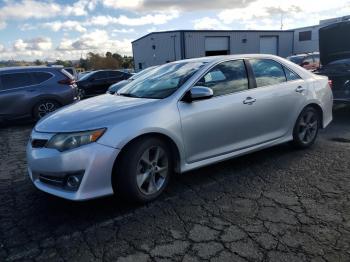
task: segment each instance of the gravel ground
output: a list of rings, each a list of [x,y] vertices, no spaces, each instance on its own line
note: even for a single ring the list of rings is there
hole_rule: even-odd
[[[335,120],[328,129],[322,131],[316,144],[309,150],[296,150],[287,145],[282,145],[175,177],[167,192],[158,200],[145,206],[133,206],[111,197],[80,203],[69,202],[43,193],[34,188],[26,174],[25,146],[32,126],[13,126],[0,129],[0,261],[198,261],[202,260],[215,261],[350,261],[350,107],[339,107],[335,112]]]

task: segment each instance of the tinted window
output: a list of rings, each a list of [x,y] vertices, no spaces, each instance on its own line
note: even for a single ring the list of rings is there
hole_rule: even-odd
[[[15,73],[13,74],[5,74],[1,76],[0,75],[3,88],[4,89],[10,89],[14,88],[23,87],[31,85],[35,84],[34,83],[29,73]]]
[[[287,80],[287,81],[291,81],[301,79],[300,76],[293,72],[287,68],[284,67],[285,73]]]
[[[53,76],[49,73],[43,72],[33,72],[32,74],[34,78],[35,83],[38,84],[43,82],[51,78]]]
[[[109,73],[109,77],[118,78],[123,76],[124,74],[122,72],[116,71],[110,71]]]
[[[310,64],[313,63],[313,60],[312,56],[310,56],[306,57],[303,61],[304,64],[306,62]]]
[[[299,41],[306,41],[311,40],[312,36],[312,31],[305,31],[303,32],[299,32]]]
[[[65,68],[64,70],[65,70],[73,76],[74,74],[73,69],[69,68]]]
[[[286,81],[286,78],[282,66],[278,63],[272,60],[258,59],[251,59],[250,62],[256,79],[257,87],[259,87],[278,84]]]
[[[245,66],[243,60],[232,61],[224,62],[218,65],[213,68],[203,77],[199,81],[196,85],[202,86],[210,87],[213,91],[215,96],[223,95],[232,93],[237,92],[248,89],[248,81]]]
[[[108,72],[106,71],[101,71],[94,73],[92,76],[92,78],[99,79],[103,79],[108,78]]]
[[[318,63],[320,60],[320,56],[318,55],[312,55],[313,58],[316,63]]]

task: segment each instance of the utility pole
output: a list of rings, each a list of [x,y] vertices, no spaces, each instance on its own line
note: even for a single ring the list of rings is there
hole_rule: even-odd
[[[283,25],[284,27],[283,22],[283,11],[281,11],[281,15],[280,24],[280,30],[283,30]]]

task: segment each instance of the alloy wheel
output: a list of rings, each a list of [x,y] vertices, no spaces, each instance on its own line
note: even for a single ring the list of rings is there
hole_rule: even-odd
[[[151,195],[156,193],[161,190],[165,182],[169,172],[169,162],[168,157],[165,151],[162,147],[158,146],[154,146],[145,150],[138,162],[136,179],[138,188],[143,194],[147,195]]]
[[[298,136],[300,140],[301,141],[306,144],[312,142],[315,138],[317,134],[318,126],[318,119],[314,111],[306,111],[304,115],[301,118],[299,123],[298,132]]]
[[[45,115],[54,111],[58,108],[57,107],[53,102],[45,102],[41,104],[38,107],[38,114],[39,118],[41,118],[45,116]]]

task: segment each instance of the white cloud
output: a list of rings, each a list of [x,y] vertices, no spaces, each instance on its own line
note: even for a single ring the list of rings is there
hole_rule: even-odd
[[[52,42],[50,38],[44,37],[37,37],[37,38],[22,40],[24,39],[19,39],[14,42],[13,47],[14,51],[37,51],[50,50],[52,46]]]
[[[242,7],[256,0],[215,0],[217,1],[209,0],[190,0],[192,1],[184,0],[102,0],[103,4],[108,7],[118,9],[125,9],[137,11],[148,11],[171,10],[183,10],[187,11],[206,10],[216,10],[223,9],[232,8],[232,6],[238,7]]]
[[[0,53],[4,52],[5,51],[5,47],[1,44],[0,45]]]
[[[167,22],[176,18],[180,15],[177,11],[170,11],[170,12],[151,14],[146,15],[137,17],[129,17],[124,15],[118,16],[120,17],[104,16],[102,15],[93,17],[86,22],[86,24],[90,25],[99,26],[105,26],[113,24],[118,24],[128,26],[140,26],[152,24],[153,25],[158,25],[167,23]]]
[[[290,28],[318,24],[320,19],[329,18],[339,16],[346,15],[346,7],[349,7],[349,2],[342,0],[333,0],[331,5],[328,1],[310,0],[307,1],[303,0],[296,0],[292,1],[288,0],[281,0],[277,2],[274,0],[256,0],[258,1],[251,2],[246,6],[238,8],[233,8],[222,11],[218,14],[218,18],[225,24],[232,24],[239,23],[243,24],[246,29],[279,29],[281,16],[283,15],[283,17],[285,28]]]
[[[52,1],[48,1],[28,0],[24,0],[20,1],[4,1],[5,4],[0,8],[0,29],[6,28],[6,21],[11,19],[12,20],[24,20],[33,18],[36,19],[50,18],[58,16],[80,16],[87,15],[89,10],[93,10],[97,4],[97,0],[87,1],[89,0],[80,0],[76,2],[71,5],[60,5]]]
[[[128,29],[123,28],[121,29],[113,29],[112,32],[115,33],[134,33],[135,31],[136,30],[132,28]]]
[[[194,26],[193,24],[194,29],[199,30],[226,30],[233,29],[225,25],[219,20],[215,18],[205,17],[203,18],[194,20]]]
[[[57,21],[49,22],[42,24],[43,27],[48,28],[56,32],[61,30],[66,31],[76,31],[82,33],[86,32],[87,30],[82,24],[81,22],[77,21],[67,20],[69,21],[60,22],[62,21]]]
[[[70,39],[66,38],[62,40],[57,49],[57,50],[66,52],[67,51],[83,51],[104,52],[108,51],[115,52],[119,52],[122,54],[131,55],[131,40],[129,39],[115,40],[117,39],[111,39],[107,31],[103,30],[95,30],[88,33],[83,34],[82,36],[77,39]]]

